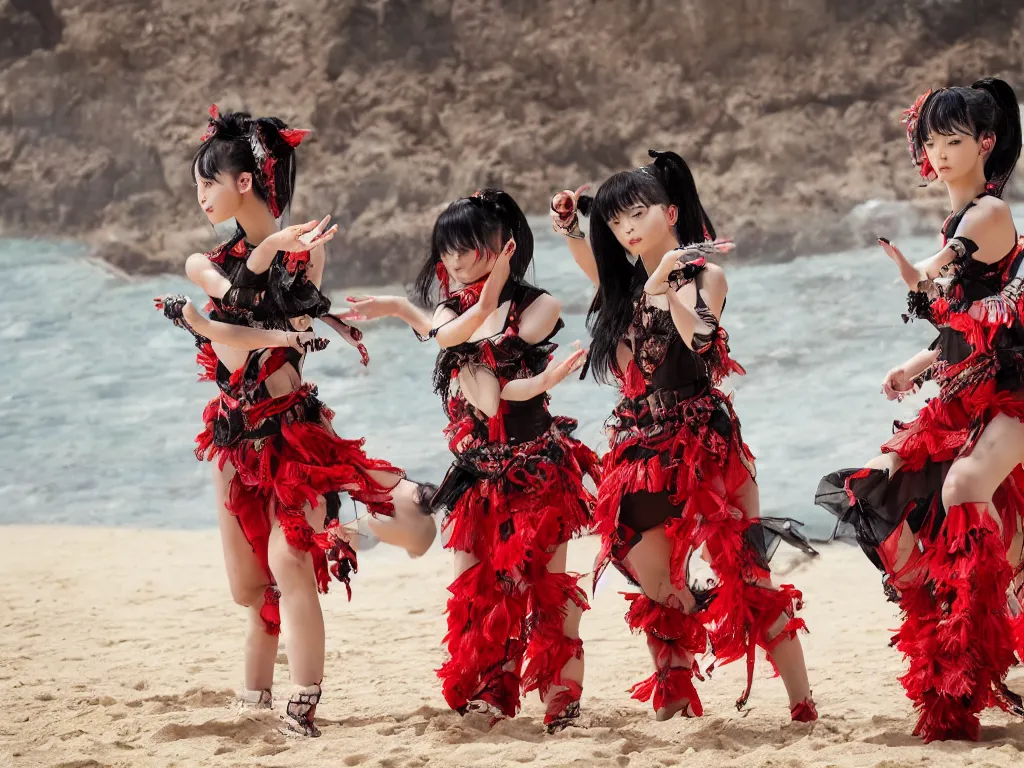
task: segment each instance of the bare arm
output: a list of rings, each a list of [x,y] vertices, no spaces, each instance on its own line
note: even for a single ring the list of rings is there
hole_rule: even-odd
[[[937,358],[939,349],[924,349],[919,352],[906,361],[901,367],[908,379],[915,379],[923,373],[934,363]]]
[[[577,199],[588,186],[583,186],[574,191],[564,190],[558,193],[552,198],[551,207],[552,224],[555,232],[562,235],[574,260],[595,286],[599,288],[599,276],[595,258],[592,250],[579,227],[579,214],[577,208]]]
[[[431,332],[442,349],[462,344],[469,340],[491,314],[497,310],[501,293],[510,274],[510,260],[515,250],[515,242],[511,237],[497,258],[485,282],[477,303],[460,315],[449,320],[442,325],[434,325]]]
[[[310,250],[310,258],[306,268],[306,276],[314,285],[317,289],[321,288],[326,258],[326,251],[325,247],[321,245]]]
[[[1009,207],[1000,200],[983,198],[964,216],[954,236],[967,238],[976,244],[978,250],[970,255],[975,260],[988,264],[994,263],[1005,256],[1013,247],[1016,235]],[[920,282],[934,279],[942,275],[942,270],[957,257],[957,248],[961,245],[952,239],[934,255],[913,265],[896,247],[884,240],[880,240],[880,244],[899,269],[901,277],[911,290],[917,290]]]
[[[547,293],[538,297],[526,310],[522,315],[519,330],[520,337],[528,343],[536,344],[548,337],[554,329],[559,319],[562,306],[560,301]],[[522,401],[529,400],[547,391],[552,385],[546,370],[540,374],[508,382],[501,390],[501,398],[510,401]]]
[[[201,253],[193,253],[186,261],[186,276],[195,284],[201,288],[211,298],[221,299],[231,287],[230,281],[206,255]]]
[[[195,332],[213,342],[248,351],[265,348],[290,346],[296,348],[301,348],[301,341],[305,339],[312,340],[312,332],[291,332],[272,330],[262,330],[210,320],[189,302],[182,308],[182,316]]]

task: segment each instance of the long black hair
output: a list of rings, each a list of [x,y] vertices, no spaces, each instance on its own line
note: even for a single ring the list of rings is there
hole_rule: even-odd
[[[578,202],[580,212],[590,216],[589,236],[599,275],[599,289],[588,311],[587,326],[593,338],[589,355],[590,367],[598,381],[609,383],[618,343],[625,334],[633,317],[633,305],[648,277],[642,262],[631,263],[628,252],[618,241],[607,222],[634,205],[654,205],[675,206],[679,212],[674,231],[680,244],[687,245],[715,239],[715,229],[699,198],[691,171],[683,159],[677,153],[649,150],[654,162],[638,169],[614,174],[601,185],[593,199],[582,195]]]
[[[481,254],[499,253],[511,237],[515,239],[516,247],[510,263],[510,280],[521,281],[532,263],[534,246],[533,236],[525,215],[512,197],[502,190],[488,188],[450,203],[436,220],[432,231],[430,253],[415,282],[414,295],[423,306],[432,306],[437,302],[433,283],[438,280],[442,254],[476,250]],[[441,281],[441,300],[447,299],[445,282]]]
[[[295,189],[297,166],[295,148],[306,132],[289,128],[282,120],[276,117],[254,118],[247,112],[234,112],[221,115],[211,107],[211,118],[208,130],[192,161],[194,176],[212,181],[222,172],[236,177],[247,172],[252,174],[254,191],[258,198],[267,204],[275,218],[279,218],[290,207]]]
[[[911,138],[913,151],[917,157],[925,157],[924,145],[931,134],[950,135],[957,133],[969,134],[977,140],[985,133],[995,134],[995,144],[985,163],[985,175],[993,195],[1000,196],[1013,171],[1021,153],[1022,137],[1020,110],[1016,94],[1010,85],[998,78],[987,78],[976,81],[971,87],[943,88],[930,94],[923,103]]]

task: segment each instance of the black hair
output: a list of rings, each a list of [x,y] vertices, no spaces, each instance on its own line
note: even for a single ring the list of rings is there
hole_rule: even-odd
[[[986,78],[977,81],[970,87],[943,88],[930,94],[923,103],[912,137],[913,149],[918,157],[925,157],[925,143],[931,134],[950,135],[956,133],[969,134],[977,140],[985,133],[995,134],[995,145],[985,163],[985,179],[993,185],[992,194],[1000,196],[1014,169],[1021,152],[1022,136],[1019,103],[1012,87],[1000,78]]]
[[[254,193],[279,217],[289,208],[295,189],[297,166],[294,147],[280,134],[288,126],[277,117],[254,118],[246,111],[214,116],[210,121],[209,136],[200,146],[193,157],[192,165],[194,176],[213,181],[222,172],[236,177],[245,172],[252,173]],[[257,161],[253,143],[258,141],[260,148],[275,160],[271,178],[267,178]]]
[[[633,304],[648,276],[642,263],[631,264],[626,250],[618,241],[607,222],[634,205],[674,205],[679,211],[674,233],[682,246],[715,239],[715,229],[699,198],[691,171],[683,159],[676,153],[651,151],[652,163],[635,170],[617,173],[603,183],[593,199],[582,195],[578,202],[580,212],[591,217],[589,236],[599,275],[599,289],[589,309],[586,324],[593,338],[589,356],[591,369],[597,380],[609,383],[618,343],[627,331],[633,315]]]
[[[432,231],[430,253],[415,282],[413,295],[425,306],[434,306],[436,298],[433,285],[437,277],[437,265],[441,263],[441,255],[455,252],[475,250],[483,254],[490,252],[499,253],[511,237],[515,239],[516,247],[510,263],[510,280],[521,281],[532,263],[534,246],[533,236],[525,215],[512,197],[504,191],[489,188],[450,203],[436,220]]]

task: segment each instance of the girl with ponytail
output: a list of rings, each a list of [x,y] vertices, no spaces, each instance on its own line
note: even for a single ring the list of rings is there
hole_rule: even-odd
[[[431,503],[446,514],[443,528],[444,546],[455,554],[455,579],[449,588],[447,648],[450,657],[439,671],[445,698],[455,711],[484,713],[495,720],[516,715],[522,694],[536,689],[546,706],[545,723],[550,732],[566,727],[579,717],[583,675],[583,649],[579,634],[580,615],[588,606],[576,574],[565,573],[567,542],[588,527],[594,499],[582,483],[586,473],[597,481],[597,456],[572,436],[576,421],[548,413],[549,390],[583,365],[587,351],[578,348],[562,361],[553,361],[554,335],[563,327],[558,300],[523,280],[533,258],[533,236],[522,210],[506,192],[489,188],[449,204],[434,224],[430,253],[415,285],[420,304],[436,307],[430,316],[404,297],[353,297],[345,321],[395,316],[409,324],[421,340],[434,339],[440,348],[432,381],[450,423],[445,431],[455,461]]]
[[[273,677],[282,622],[288,633],[289,670],[295,690],[287,701],[283,720],[288,729],[309,736],[320,735],[314,720],[324,668],[324,623],[316,591],[326,592],[331,573],[346,585],[355,566],[354,532],[339,525],[340,491],[367,505],[372,533],[417,555],[426,551],[436,534],[423,488],[404,479],[402,471],[386,462],[365,456],[359,439],[343,439],[333,431],[331,410],[318,399],[316,387],[301,378],[305,352],[325,348],[327,341],[313,337],[310,320],[318,317],[334,327],[367,358],[358,332],[330,313],[330,301],[320,290],[327,245],[337,228],[325,229],[330,217],[280,229],[278,221],[291,205],[296,179],[295,151],[308,131],[290,129],[278,118],[253,118],[244,112],[221,115],[213,106],[209,126],[191,164],[199,205],[213,225],[234,218],[238,228],[231,239],[205,254],[194,254],[187,259],[186,273],[211,299],[206,317],[184,296],[161,297],[156,304],[171,321],[194,335],[204,379],[216,381],[220,391],[203,412],[205,428],[197,438],[196,457],[211,461],[224,554],[232,596],[249,614],[241,705],[271,709]]]
[[[728,336],[719,324],[728,291],[723,269],[709,260],[732,244],[715,238],[715,229],[700,200],[690,169],[677,153],[652,151],[653,162],[636,170],[617,173],[604,182],[593,199],[565,190],[552,200],[554,230],[564,236],[574,258],[598,289],[587,319],[593,338],[589,363],[598,381],[616,381],[622,396],[609,421],[610,451],[604,456],[594,527],[603,540],[595,571],[595,583],[610,562],[642,591],[628,595],[627,623],[633,631],[646,633],[655,673],[633,687],[634,699],[652,700],[657,719],[701,716],[703,708],[692,678],[703,679],[696,657],[710,651],[718,664],[746,658],[748,683],[736,706],[743,707],[750,693],[756,645],[761,645],[785,682],[793,721],[817,719],[798,634],[805,624],[795,616],[802,594],[791,585],[773,586],[768,563],[781,538],[813,554],[794,521],[760,517],[754,458],[744,442],[731,400],[718,387],[727,375],[744,371],[729,355]],[[690,581],[689,561],[700,549],[716,576],[705,589]],[[579,213],[590,215],[589,246],[579,228]]]
[[[1021,122],[1017,97],[1007,82],[989,77],[966,87],[945,88],[924,94],[904,114],[912,159],[925,181],[941,180],[949,193],[951,212],[942,227],[943,248],[935,255],[914,265],[884,237],[878,240],[910,289],[907,321],[914,316],[934,324],[940,333],[932,345],[885,375],[881,390],[890,399],[900,399],[930,379],[939,385],[939,395],[928,401],[911,423],[897,423],[895,434],[865,467],[838,471],[821,479],[815,501],[835,515],[882,573],[887,596],[899,605],[904,622],[892,641],[909,661],[909,672],[900,678],[919,715],[914,733],[925,740],[980,739],[979,712],[993,705],[1024,717],[1022,699],[1007,688],[1004,679],[1015,654],[1024,660],[1024,616],[1021,611],[1020,572],[1024,546],[1021,528],[1024,511],[1024,308],[1020,301],[1024,239],[1018,236],[1008,205],[1000,198],[1021,153]]]

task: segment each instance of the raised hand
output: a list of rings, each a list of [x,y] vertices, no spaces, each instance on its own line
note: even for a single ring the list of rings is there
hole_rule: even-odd
[[[551,203],[551,213],[553,229],[557,233],[568,237],[581,238],[577,207],[577,202],[580,195],[588,189],[590,185],[583,185],[574,191],[564,190],[553,196]]]
[[[493,266],[483,286],[480,297],[480,305],[496,308],[498,306],[501,293],[511,273],[510,261],[516,249],[516,244],[514,238],[510,238],[496,258]]]
[[[338,229],[337,224],[325,230],[332,216],[328,215],[319,221],[313,220],[302,224],[289,226],[271,235],[276,250],[294,253],[303,253],[325,244],[333,239]]]

